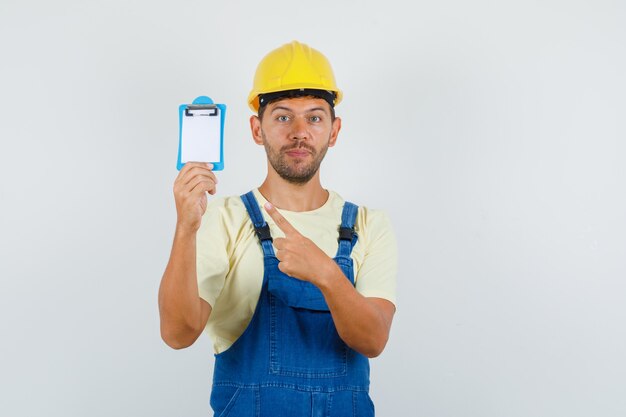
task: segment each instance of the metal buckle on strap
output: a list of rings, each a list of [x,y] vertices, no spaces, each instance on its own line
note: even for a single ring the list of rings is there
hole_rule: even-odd
[[[356,233],[354,229],[354,227],[350,228],[346,227],[340,227],[339,230],[339,240],[345,240],[352,241]]]
[[[261,241],[268,240],[273,241],[273,239],[271,235],[269,226],[267,223],[264,226],[260,227],[255,227],[255,230],[256,234]]]

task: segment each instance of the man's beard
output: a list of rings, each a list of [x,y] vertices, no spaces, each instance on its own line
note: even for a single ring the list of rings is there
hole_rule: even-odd
[[[306,144],[302,140],[293,144],[284,146],[277,150],[270,146],[263,131],[262,130],[261,134],[268,159],[271,165],[281,178],[293,184],[305,184],[316,174],[328,149],[328,143],[318,152],[312,147]],[[305,149],[311,153],[311,162],[307,164],[302,160],[292,161],[290,166],[286,152],[297,149]]]

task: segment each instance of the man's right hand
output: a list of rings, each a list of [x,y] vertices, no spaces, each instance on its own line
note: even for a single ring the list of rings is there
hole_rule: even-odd
[[[213,165],[209,163],[187,162],[180,171],[174,183],[174,192],[177,214],[177,229],[182,232],[193,233],[197,232],[201,224],[201,219],[207,208],[207,192],[212,195],[216,192],[217,179],[215,175],[212,171]]]

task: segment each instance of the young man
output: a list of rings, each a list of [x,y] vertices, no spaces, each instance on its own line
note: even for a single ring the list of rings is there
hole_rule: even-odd
[[[295,41],[270,52],[258,66],[248,103],[257,114],[250,118],[253,140],[265,148],[268,162],[267,175],[260,187],[240,197],[207,199],[216,193],[217,179],[208,164],[187,163],[176,178],[174,188],[177,213],[177,224],[171,255],[160,285],[159,300],[162,340],[175,349],[189,347],[205,329],[213,341],[216,354],[211,404],[216,416],[374,416],[374,408],[369,396],[369,358],[380,355],[386,345],[395,309],[396,241],[386,213],[356,206],[321,186],[319,167],[329,147],[335,146],[342,123],[333,110],[342,98],[329,63],[320,52]]]

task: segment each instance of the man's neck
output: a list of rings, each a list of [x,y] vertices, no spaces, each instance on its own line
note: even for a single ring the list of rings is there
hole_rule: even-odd
[[[329,197],[329,193],[321,185],[319,177],[319,171],[311,180],[304,184],[293,184],[281,178],[275,173],[269,173],[262,185],[259,188],[260,193],[277,208],[290,211],[301,212],[314,210],[324,205],[327,201]]]

